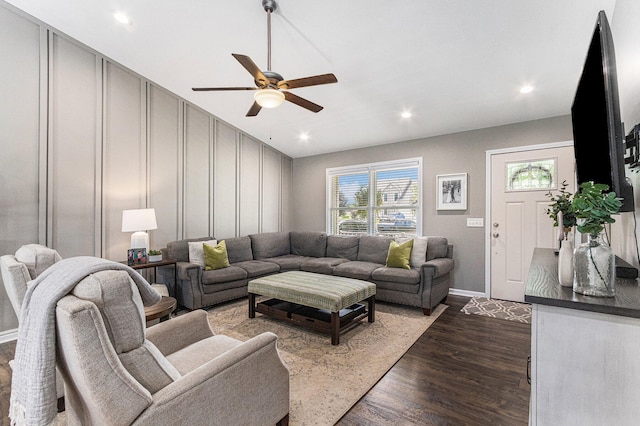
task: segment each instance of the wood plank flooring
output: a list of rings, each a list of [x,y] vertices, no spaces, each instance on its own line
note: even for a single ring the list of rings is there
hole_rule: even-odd
[[[450,306],[396,364],[337,424],[344,426],[360,425],[527,425],[530,387],[526,378],[527,358],[530,352],[530,325],[475,315],[466,315],[460,311],[469,299],[465,297],[449,296],[446,303]]]
[[[529,387],[526,380],[527,357],[530,352],[530,325],[473,315],[466,315],[460,311],[469,298],[458,296],[449,296],[446,303],[450,306],[401,359],[337,424],[343,426],[362,425],[526,425],[528,421]],[[16,342],[0,344],[0,424],[9,426],[8,415],[11,371],[7,361],[13,357]]]

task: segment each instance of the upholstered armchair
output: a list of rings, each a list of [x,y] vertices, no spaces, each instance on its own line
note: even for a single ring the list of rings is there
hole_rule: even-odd
[[[40,244],[29,244],[23,246],[16,251],[15,255],[4,255],[0,257],[0,271],[6,292],[19,321],[20,319],[20,313],[24,297],[27,290],[28,282],[36,278],[41,273],[56,262],[60,261],[61,257],[57,251]],[[59,399],[58,404],[58,411],[64,410],[64,383],[61,377],[57,374],[56,379],[56,392]],[[9,364],[13,364],[11,360]]]
[[[245,425],[287,424],[289,409],[289,372],[278,354],[275,334],[266,332],[244,342],[212,332],[206,311],[192,311],[146,329],[142,300],[136,286],[126,271],[100,271],[85,278],[70,293],[59,301],[56,309],[57,363],[66,383],[66,405],[69,424],[158,425],[198,424]]]

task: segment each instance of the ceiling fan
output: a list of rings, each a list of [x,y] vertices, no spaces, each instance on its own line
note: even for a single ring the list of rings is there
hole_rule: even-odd
[[[280,74],[271,70],[271,14],[277,7],[275,0],[263,0],[262,4],[267,14],[268,45],[267,60],[267,71],[261,71],[251,58],[245,55],[237,54],[231,54],[253,77],[256,87],[210,87],[192,88],[193,91],[222,91],[245,90],[256,90],[253,104],[247,113],[246,117],[256,116],[262,108],[274,108],[278,106],[285,100],[291,102],[315,113],[321,111],[323,107],[290,92],[289,89],[333,83],[337,83],[337,78],[331,73],[289,80],[285,80]]]

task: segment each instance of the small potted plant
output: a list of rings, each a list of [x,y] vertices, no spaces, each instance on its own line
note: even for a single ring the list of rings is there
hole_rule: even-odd
[[[162,253],[160,250],[150,249],[148,255],[149,256],[148,258],[149,262],[157,262],[162,261]]]
[[[615,296],[614,284],[615,280],[615,257],[612,250],[602,237],[602,233],[605,229],[604,225],[614,223],[613,214],[617,214],[622,204],[615,192],[607,192],[610,186],[591,182],[585,182],[580,185],[580,191],[574,197],[572,204],[577,220],[577,228],[579,232],[588,235],[588,241],[575,248],[574,259],[575,275],[573,290],[578,293],[591,296],[610,297]]]
[[[552,202],[546,210],[547,215],[554,220],[554,226],[562,226],[562,230],[566,239],[567,234],[570,232],[572,227],[576,225],[576,218],[574,210],[573,211],[572,200],[573,194],[566,190],[568,184],[565,179],[562,183],[558,195],[555,195],[549,192],[545,195],[549,197],[551,202]],[[561,217],[562,225],[559,222]]]

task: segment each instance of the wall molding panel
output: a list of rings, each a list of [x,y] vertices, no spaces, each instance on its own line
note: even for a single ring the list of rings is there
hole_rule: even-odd
[[[276,206],[289,206],[291,189],[292,159],[96,51],[0,0],[0,74],[4,77],[0,83],[3,102],[0,106],[0,144],[3,154],[0,158],[0,254],[14,253],[22,244],[39,243],[55,248],[64,257],[89,255],[124,261],[131,235],[121,232],[122,209],[156,208],[158,229],[149,232],[151,248],[160,248],[175,239],[211,236],[221,239],[258,232],[264,227],[271,231],[288,231],[291,214]],[[0,289],[0,332],[16,328],[17,321],[2,285]]]

